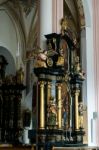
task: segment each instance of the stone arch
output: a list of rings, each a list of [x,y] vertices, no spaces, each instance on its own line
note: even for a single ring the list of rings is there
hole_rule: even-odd
[[[26,49],[26,36],[23,21],[22,23],[22,19],[19,18],[22,18],[21,14],[20,9],[16,8],[16,6],[15,6],[8,1],[6,2],[2,5],[1,4],[0,11],[3,11],[7,14],[9,18],[12,23],[15,30],[15,31],[17,42],[16,44],[20,43],[18,44],[21,46],[19,46],[21,58],[19,59],[23,59],[24,58],[24,54],[26,54],[22,51]],[[18,11],[15,10],[19,9],[18,10]]]
[[[19,42],[20,48],[19,46],[21,53],[20,51],[22,60],[25,56],[23,55],[26,53],[22,51],[24,50],[25,52],[26,49],[26,35],[23,21],[22,16],[20,9],[19,3],[17,6],[14,6],[14,4],[12,5],[9,4],[11,3],[7,3],[7,4],[3,6],[5,7],[8,14],[12,21],[16,31],[17,41]],[[17,7],[15,10],[14,7]],[[19,5],[19,9],[18,7]]]

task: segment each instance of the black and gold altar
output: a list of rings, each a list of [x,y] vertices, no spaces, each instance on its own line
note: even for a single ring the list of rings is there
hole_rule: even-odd
[[[83,128],[83,122],[79,123],[79,119],[84,117],[83,116],[81,112],[80,114],[79,103],[83,100],[81,99],[79,100],[81,92],[82,84],[85,78],[80,63],[79,56],[77,55],[76,48],[74,41],[69,35],[68,30],[68,28],[63,27],[63,21],[67,21],[63,19],[62,22],[62,29],[60,34],[54,33],[52,33],[44,36],[46,37],[47,48],[46,53],[44,50],[43,53],[44,57],[39,57],[41,58],[36,60],[36,65],[34,69],[34,72],[38,79],[37,88],[37,124],[36,128],[30,131],[29,132],[29,137],[31,140],[35,138],[34,143],[36,142],[37,145],[39,150],[43,148],[44,149],[50,149],[54,146],[58,147],[77,146],[82,146],[83,144],[83,137],[85,133],[85,132]],[[37,64],[41,64],[42,61],[42,66]],[[73,57],[74,55],[75,53],[75,57]]]

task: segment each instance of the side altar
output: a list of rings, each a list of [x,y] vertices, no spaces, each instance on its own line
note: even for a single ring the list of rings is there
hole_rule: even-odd
[[[82,70],[80,62],[80,58],[77,52],[77,46],[75,40],[70,36],[70,32],[67,25],[66,19],[62,19],[61,22],[61,32],[60,34],[54,33],[50,33],[52,34],[45,35],[47,48],[44,50],[38,49],[37,52],[37,56],[35,61],[35,65],[34,72],[38,79],[36,86],[36,111],[37,123],[36,127],[32,130],[29,131],[29,137],[31,141],[35,144],[36,142],[37,147],[39,150],[43,148],[45,150],[51,149],[54,147],[67,147],[84,146],[83,141],[83,137],[85,133],[83,126],[83,104],[82,100],[81,95],[82,84],[85,79],[83,70]]]

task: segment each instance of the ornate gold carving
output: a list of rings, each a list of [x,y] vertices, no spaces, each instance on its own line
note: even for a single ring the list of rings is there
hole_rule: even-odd
[[[42,67],[47,68],[46,62],[47,56],[47,51],[46,51],[39,49],[37,53],[35,54],[36,56],[36,58],[34,67],[37,68]]]
[[[57,64],[55,65],[60,66],[64,66],[64,57],[63,56],[59,56],[58,59]]]
[[[64,30],[66,30],[68,26],[68,22],[67,22],[66,18],[62,18],[60,23],[61,25],[61,33],[64,34]]]
[[[22,84],[24,80],[24,72],[22,67],[19,67],[21,68],[17,71],[16,75],[17,81],[18,84]]]
[[[47,61],[47,65],[50,67],[54,66],[53,65],[53,60],[50,58],[48,58]]]
[[[79,58],[78,55],[75,59],[74,72],[74,74],[79,75],[79,78],[84,79],[85,79],[84,74],[85,74],[83,70],[82,71]]]

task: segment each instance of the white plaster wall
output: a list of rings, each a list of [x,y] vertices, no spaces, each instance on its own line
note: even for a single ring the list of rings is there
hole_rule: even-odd
[[[15,59],[16,59],[16,55],[17,45],[17,40],[16,33],[15,29],[14,24],[13,24],[11,19],[5,10],[0,10],[0,46],[2,46],[8,49],[11,53],[14,58]]]
[[[16,24],[13,17],[12,16],[6,8],[0,7],[0,46],[5,47],[10,52],[14,59],[16,66],[17,70],[22,62],[22,55],[21,44],[20,37],[21,39],[20,34],[18,28],[16,25]]]
[[[96,143],[96,137],[95,133],[96,135],[95,126],[95,119],[93,117],[93,113],[96,112],[95,107],[95,95],[94,78],[94,59],[93,55],[94,57],[93,48],[93,28],[92,11],[92,0],[82,0],[83,2],[84,9],[85,13],[86,25],[86,51],[84,56],[83,54],[83,63],[84,63],[84,59],[86,59],[86,65],[85,64],[82,65],[86,66],[86,77],[87,91],[87,98],[88,114],[88,145],[90,146],[94,146],[98,145]]]
[[[81,52],[80,56],[81,54],[81,60],[82,68],[85,73],[85,79],[86,77],[86,71],[87,73],[86,66],[86,31],[84,27],[82,30],[81,28],[81,36],[80,34],[81,38],[81,44],[80,42],[81,46],[80,44],[81,48],[80,46],[81,49],[80,54]],[[86,99],[87,93],[87,89],[86,80],[83,81],[82,92],[82,98],[84,105],[87,105],[87,97]]]

